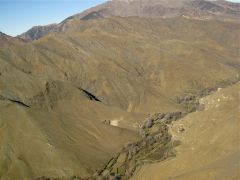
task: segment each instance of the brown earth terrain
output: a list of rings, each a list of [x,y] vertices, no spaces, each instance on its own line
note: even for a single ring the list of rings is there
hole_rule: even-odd
[[[238,21],[240,17],[240,7],[239,3],[235,3],[222,0],[211,1],[209,0],[150,0],[111,0],[92,8],[78,14],[76,14],[67,18],[59,24],[52,24],[45,26],[36,26],[32,28],[26,32],[18,36],[19,37],[28,40],[35,40],[40,38],[52,32],[63,32],[72,21],[77,20],[84,20],[99,19],[109,17],[133,17],[156,18],[164,18],[183,17],[189,19],[207,20],[212,19],[224,21]]]
[[[0,33],[0,179],[30,179],[45,178],[60,179],[95,178],[100,175],[106,178],[161,179],[234,179],[238,179],[239,142],[238,123],[239,109],[239,84],[234,84],[239,81],[240,59],[239,55],[240,25],[233,14],[240,5],[223,1],[181,1],[175,4],[168,1],[154,1],[167,7],[176,8],[200,2],[222,7],[220,15],[214,14],[213,18],[201,19],[194,17],[177,16],[165,18],[157,16],[133,16],[118,17],[114,14],[108,15],[109,11],[115,3],[130,3],[130,8],[139,8],[135,1],[113,1],[99,6],[67,19],[61,23],[54,26],[50,32],[44,27],[33,36],[26,34],[28,42]],[[91,14],[93,10],[108,5],[112,5],[101,13]],[[214,92],[219,86],[223,89],[202,99],[199,99]],[[231,18],[225,14],[231,8]],[[148,8],[149,2],[143,5]]]
[[[176,147],[176,157],[164,161],[159,163],[148,164],[139,169],[132,179],[210,179],[239,179],[240,175],[239,166],[240,168],[239,130],[240,126],[239,117],[239,93],[240,83],[232,86],[225,89],[221,89],[217,92],[200,100],[205,106],[205,110],[203,111],[193,113],[174,123],[170,126],[170,131],[174,139],[181,141],[180,145]]]

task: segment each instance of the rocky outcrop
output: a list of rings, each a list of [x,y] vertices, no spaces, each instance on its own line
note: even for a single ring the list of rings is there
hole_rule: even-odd
[[[24,33],[16,37],[30,41],[32,41],[40,38],[46,35],[54,30],[57,26],[57,24],[49,24],[51,25],[41,26],[35,26],[31,28],[31,29]]]

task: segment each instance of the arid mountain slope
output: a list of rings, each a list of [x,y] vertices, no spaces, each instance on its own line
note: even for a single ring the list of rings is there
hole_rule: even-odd
[[[2,48],[4,46],[14,44],[20,43],[24,43],[27,41],[19,38],[15,38],[5,34],[1,32],[0,33],[0,47]]]
[[[2,137],[0,141],[0,177],[6,179],[48,177],[68,178],[74,175],[84,177],[92,174],[106,163],[125,144],[138,138],[137,129],[148,113],[159,112],[171,112],[184,109],[184,107],[177,103],[177,99],[188,94],[195,93],[207,88],[212,88],[225,83],[232,79],[239,78],[239,32],[240,24],[236,22],[226,22],[213,20],[205,21],[184,18],[154,19],[133,17],[129,18],[112,17],[87,20],[74,19],[65,24],[64,31],[52,33],[32,42],[24,44],[8,45],[0,49],[0,133]]]
[[[176,157],[159,163],[144,165],[136,174],[132,179],[139,179],[137,180],[146,179],[178,179],[176,180],[185,179],[220,179],[239,179],[240,175],[239,168],[240,157],[239,130],[240,126],[239,117],[239,104],[240,100],[239,93],[240,84],[239,83],[233,86],[219,91],[201,100],[201,101],[206,107],[205,111],[193,113],[173,124],[171,128],[171,132],[175,140],[180,140],[181,144],[176,149]]]
[[[64,33],[53,34],[45,37],[31,44],[27,44],[24,46],[10,46],[4,49],[0,50],[0,57],[7,62],[27,74],[32,78],[36,78],[66,81],[73,83],[76,87],[80,87],[92,93],[105,104],[136,112],[147,112],[170,111],[174,109],[174,101],[177,96],[214,86],[225,80],[237,77],[239,72],[239,59],[237,38],[239,38],[239,23],[227,23],[216,21],[209,21],[205,22],[196,20],[189,20],[182,18],[162,20],[164,19],[116,18],[89,21],[82,21],[76,20],[70,24]],[[29,93],[25,95],[21,95],[22,98],[30,96]]]
[[[50,32],[56,27],[57,27],[57,24],[49,24],[51,25],[41,26],[35,26],[31,28],[31,29],[24,33],[19,36],[16,36],[22,39],[31,40],[35,40],[40,38],[44,36]]]
[[[0,102],[1,149],[0,154],[0,163],[1,161],[0,175],[1,179],[30,179],[44,176],[49,177],[70,177],[74,175],[83,177],[91,175],[97,169],[102,166],[122,147],[127,143],[137,139],[137,134],[131,131],[111,126],[103,123],[104,119],[113,120],[118,117],[129,120],[137,118],[119,110],[105,106],[100,103],[89,100],[79,89],[71,87],[68,83],[54,82],[48,85],[47,89],[42,96],[39,96],[38,105],[29,107],[15,101],[2,98]],[[45,97],[47,101],[39,101]],[[40,105],[39,102],[45,102]]]
[[[114,1],[109,1],[103,4],[79,14],[74,17],[81,18],[92,13],[98,13],[100,17],[118,16],[125,17],[133,16],[157,18],[161,17],[166,18],[172,17],[187,16],[191,18],[202,19],[210,19],[214,18],[223,20],[224,18],[229,19],[234,19],[239,18],[239,6],[240,5],[225,1],[219,1],[197,0],[180,0],[176,1],[172,0],[112,0]]]
[[[240,17],[240,5],[237,3],[233,3],[226,1],[219,1],[197,0],[177,0],[179,1],[171,0],[112,0],[114,1],[109,1],[78,14],[72,16],[66,19],[62,23],[46,26],[37,26],[24,33],[18,37],[29,40],[34,40],[40,38],[49,33],[54,32],[59,32],[64,31],[66,26],[74,20],[78,20],[80,19],[84,20],[97,19],[107,17],[112,17],[116,16],[125,17],[137,17],[158,18],[162,18],[183,17],[193,19],[200,19],[204,20],[208,19],[227,20],[233,20],[238,21]]]

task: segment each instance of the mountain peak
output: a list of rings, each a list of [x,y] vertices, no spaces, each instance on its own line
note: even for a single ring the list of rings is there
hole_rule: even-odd
[[[34,40],[38,39],[42,37],[52,30],[58,25],[56,24],[48,24],[50,25],[42,26],[35,26],[31,28],[31,29],[17,37],[19,37],[23,39],[30,40]]]
[[[112,0],[104,3],[95,7],[89,9],[83,12],[72,16],[67,18],[59,24],[53,24],[46,26],[37,26],[24,33],[18,37],[29,40],[35,40],[40,38],[44,36],[50,32],[60,31],[64,31],[68,26],[64,26],[67,24],[72,24],[70,23],[73,19],[82,20],[90,20],[99,18],[103,18],[115,16],[126,17],[133,17],[133,16],[149,18],[164,18],[183,17],[193,19],[197,19],[201,20],[206,19],[229,20],[238,20],[240,17],[239,7],[239,3],[233,3],[222,0],[177,0],[179,1],[173,0]]]

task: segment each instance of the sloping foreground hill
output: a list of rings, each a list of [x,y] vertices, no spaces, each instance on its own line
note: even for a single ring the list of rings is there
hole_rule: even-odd
[[[1,146],[0,153],[0,175],[1,179],[30,179],[44,176],[49,177],[69,177],[76,175],[83,177],[91,175],[95,170],[102,166],[122,147],[128,142],[137,141],[137,134],[132,131],[108,125],[103,123],[104,120],[113,120],[118,117],[130,121],[137,118],[119,110],[105,106],[98,102],[89,100],[87,96],[79,90],[71,86],[67,83],[57,82],[52,82],[43,93],[38,96],[38,105],[29,107],[15,99],[10,97],[1,97],[0,104],[0,131],[1,137],[0,142]],[[39,99],[46,99],[44,102]]]
[[[180,97],[222,84],[239,76],[239,24],[234,22],[206,21],[190,20],[182,18],[162,19],[127,18],[115,18],[98,19],[86,21],[74,20],[67,24],[65,31],[60,33],[53,33],[36,41],[24,44],[14,44],[0,48],[0,148],[0,177],[9,179],[47,177],[69,177],[73,175],[84,177],[90,175],[97,169],[105,164],[124,144],[137,139],[136,129],[148,113],[161,112],[171,112],[184,108],[175,102]]]
[[[144,165],[135,175],[132,179],[150,179],[154,180],[163,179],[211,179],[240,179],[240,173],[239,169],[240,165],[239,126],[240,128],[239,111],[239,104],[240,100],[239,93],[240,83],[221,90],[201,100],[201,101],[206,107],[205,111],[193,113],[174,123],[171,128],[171,132],[175,140],[180,140],[181,144],[176,149],[176,157],[159,163],[148,165]]]

